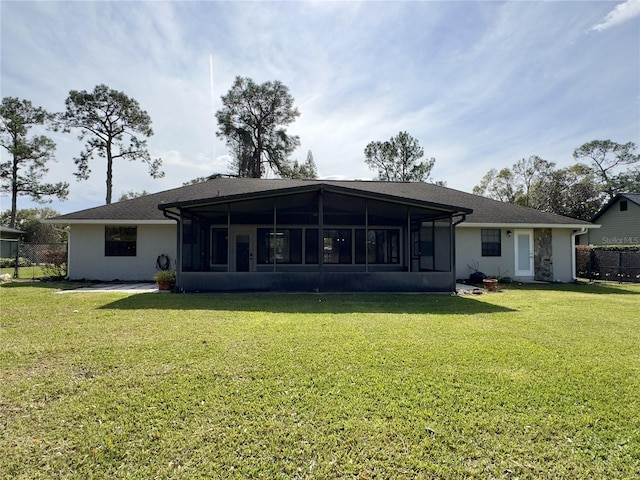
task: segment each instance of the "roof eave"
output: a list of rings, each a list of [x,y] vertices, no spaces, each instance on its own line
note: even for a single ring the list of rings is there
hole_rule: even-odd
[[[96,225],[116,224],[119,225],[174,225],[176,221],[164,219],[154,220],[145,219],[147,220],[139,219],[75,219],[53,218],[41,220],[41,222],[46,224],[69,225],[77,224]]]
[[[595,224],[583,223],[574,224],[570,223],[530,223],[502,222],[501,223],[495,222],[486,223],[478,222],[466,222],[466,221],[458,225],[461,227],[472,228],[552,228],[558,228],[579,229],[586,228],[591,229],[591,228],[595,229],[600,228],[600,225]]]

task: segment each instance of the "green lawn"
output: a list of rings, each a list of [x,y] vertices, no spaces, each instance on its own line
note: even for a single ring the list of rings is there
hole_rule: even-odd
[[[45,272],[42,266],[36,265],[32,266],[24,267],[19,267],[18,272],[18,279],[38,279],[46,276]],[[5,268],[0,268],[0,273],[4,274],[7,273],[13,278],[15,271],[15,267],[9,267]]]
[[[636,478],[640,471],[640,285],[566,285],[507,288],[500,293],[460,297],[437,295],[251,295],[74,293],[56,294],[55,284],[10,283],[0,288],[0,478],[446,478]]]

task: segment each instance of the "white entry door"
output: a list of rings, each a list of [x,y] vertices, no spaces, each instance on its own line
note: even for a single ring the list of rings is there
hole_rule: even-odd
[[[524,276],[534,276],[534,271],[533,230],[515,230],[515,276],[519,277]]]

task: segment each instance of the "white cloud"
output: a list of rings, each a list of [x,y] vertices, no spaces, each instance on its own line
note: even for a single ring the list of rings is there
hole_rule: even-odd
[[[614,9],[610,11],[602,21],[592,27],[592,30],[599,31],[603,31],[628,21],[636,17],[640,16],[640,0],[626,0],[625,2],[617,5]]]
[[[436,157],[434,179],[447,181],[450,187],[470,191],[489,168],[506,166],[535,153],[550,161],[571,160],[571,151],[583,143],[598,138],[640,143],[638,28],[615,29],[610,36],[584,35],[611,4],[575,2],[204,2],[23,2],[2,2],[1,67],[3,96],[26,98],[53,111],[60,111],[70,89],[87,90],[102,82],[135,98],[153,119],[154,136],[148,140],[151,156],[164,158],[165,179],[150,179],[145,165],[135,162],[115,166],[114,197],[128,190],[153,192],[176,187],[194,178],[228,170],[228,150],[217,136],[214,114],[237,74],[260,82],[278,79],[288,86],[302,115],[287,130],[300,137],[301,145],[291,158],[302,162],[311,149],[321,178],[371,178],[376,174],[364,164],[363,149],[370,141],[387,139],[404,129],[420,141],[427,157]],[[104,165],[97,159],[89,182],[75,182],[73,159],[83,148],[73,135],[56,135],[59,162],[50,169],[50,181],[71,181],[70,201],[55,205],[62,213],[95,206],[104,202]],[[209,56],[213,55],[214,97],[212,102],[209,79]],[[610,15],[622,9],[637,8],[638,1],[620,4]]]

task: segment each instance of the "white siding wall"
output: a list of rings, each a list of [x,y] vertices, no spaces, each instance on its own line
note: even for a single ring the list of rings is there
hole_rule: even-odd
[[[105,257],[105,225],[81,225],[75,224],[71,226],[69,249],[69,278],[73,280],[83,279],[108,281],[115,280],[125,280],[129,281],[138,280],[152,281],[153,277],[156,272],[156,260],[159,255],[166,254],[170,257],[173,269],[176,255],[176,225],[137,225],[137,255],[133,257]]]

